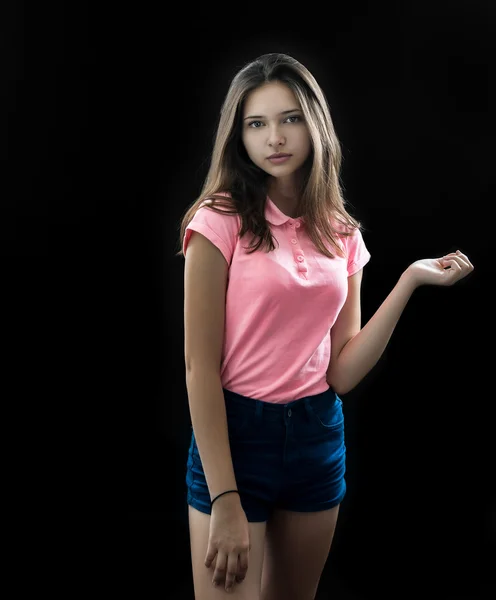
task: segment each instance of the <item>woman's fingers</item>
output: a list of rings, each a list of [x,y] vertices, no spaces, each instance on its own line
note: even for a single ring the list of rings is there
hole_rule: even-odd
[[[461,251],[457,250],[456,252],[452,252],[444,256],[443,258],[452,258],[459,259],[468,266],[472,269],[474,268],[467,255],[463,254]]]
[[[212,582],[216,586],[224,583],[226,574],[227,555],[223,552],[219,550],[217,554],[216,561],[215,569]]]
[[[474,267],[467,256],[464,254],[458,251],[458,256],[467,264],[471,271],[472,269],[473,271]]]
[[[449,277],[450,285],[469,274],[474,268],[467,256],[457,250],[457,252],[447,254],[447,255],[439,260],[440,263],[445,271],[445,275]]]
[[[248,551],[244,551],[240,553],[238,561],[238,570],[236,578],[237,583],[241,583],[245,579],[248,568]]]
[[[217,551],[215,547],[214,546],[209,544],[207,554],[205,559],[205,563],[204,563],[207,568],[209,568],[212,566],[212,562],[213,562],[217,555]]]
[[[450,253],[441,258],[440,260],[445,267],[450,265],[454,271],[463,270],[473,270],[474,268],[468,257],[459,251]]]
[[[227,565],[227,570],[225,580],[225,589],[229,592],[232,588],[236,577],[238,564],[238,552],[232,552],[228,554]]]
[[[449,269],[445,269],[447,270],[449,275],[453,275],[453,274],[461,272],[461,267],[459,263],[454,259],[443,259],[443,266],[446,267],[450,267]]]
[[[217,558],[212,582],[214,586],[218,586],[224,584],[226,591],[231,591],[232,588],[235,582],[240,583],[244,580],[248,566],[246,560],[241,563],[246,566],[238,569],[238,552],[232,552],[227,555],[225,553],[219,552],[216,558]]]

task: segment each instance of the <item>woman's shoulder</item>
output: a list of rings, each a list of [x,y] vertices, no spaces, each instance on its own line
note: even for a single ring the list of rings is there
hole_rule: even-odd
[[[195,220],[200,220],[206,223],[213,228],[220,228],[231,233],[233,236],[236,232],[239,225],[239,215],[233,200],[229,194],[225,192],[221,192],[205,196],[201,202],[195,214]]]

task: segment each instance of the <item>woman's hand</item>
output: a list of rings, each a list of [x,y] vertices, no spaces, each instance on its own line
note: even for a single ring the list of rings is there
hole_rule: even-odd
[[[416,286],[425,285],[435,285],[450,286],[462,279],[472,272],[474,267],[466,255],[458,250],[438,259],[424,259],[418,260],[413,263],[406,269],[405,274],[412,279]]]
[[[226,495],[216,501],[212,507],[209,538],[205,566],[214,570],[212,584],[217,585],[224,585],[227,592],[232,590],[234,583],[240,584],[244,579],[248,569],[250,547],[250,536],[248,520],[239,499]]]

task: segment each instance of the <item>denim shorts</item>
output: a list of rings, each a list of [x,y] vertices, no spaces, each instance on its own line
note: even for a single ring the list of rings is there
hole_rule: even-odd
[[[276,404],[246,397],[223,388],[228,424],[228,432],[235,477],[242,506],[249,522],[266,522],[274,508],[300,512],[316,512],[332,508],[341,502],[346,494],[344,420],[341,400],[330,387],[326,392],[282,404]],[[186,468],[187,504],[204,513],[211,514],[210,496],[193,430]]]

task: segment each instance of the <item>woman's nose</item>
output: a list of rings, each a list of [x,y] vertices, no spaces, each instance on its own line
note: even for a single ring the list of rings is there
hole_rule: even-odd
[[[285,140],[282,134],[279,129],[274,128],[270,131],[269,140],[269,145],[271,146],[275,146],[282,145],[285,141]]]

